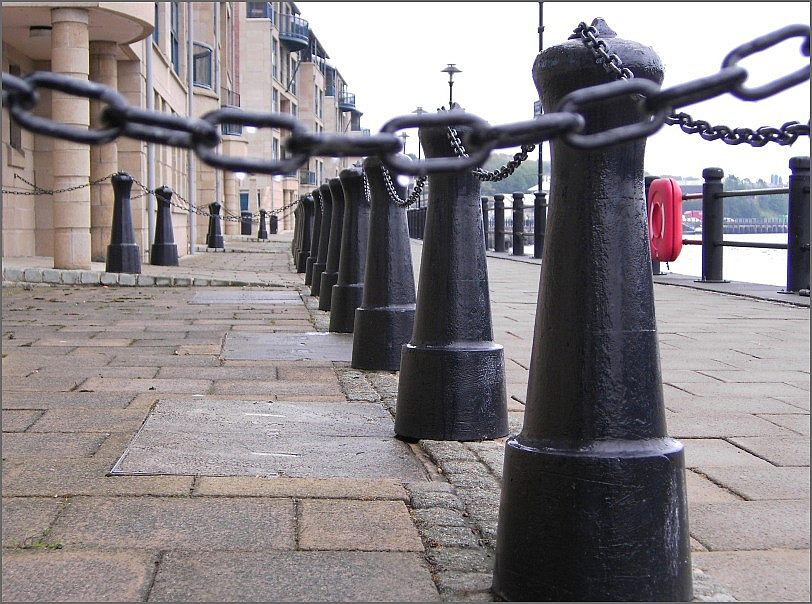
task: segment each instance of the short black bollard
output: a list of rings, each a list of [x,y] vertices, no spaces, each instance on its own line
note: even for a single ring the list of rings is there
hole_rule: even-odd
[[[278,234],[278,229],[279,219],[276,214],[271,214],[269,221],[270,229],[270,234]]]
[[[268,212],[264,209],[259,209],[260,219],[258,233],[258,240],[268,240],[268,235],[266,217]]]
[[[376,155],[365,158],[363,166],[369,183],[370,199],[369,234],[362,303],[355,313],[353,345],[351,367],[359,369],[396,371],[400,369],[402,346],[408,342],[412,334],[415,310],[415,287],[409,236],[405,210],[390,200],[381,168],[381,161]],[[393,178],[393,185],[398,196],[404,198],[407,190]]]
[[[562,139],[552,141],[552,181],[567,185],[554,187],[541,276],[524,421],[521,433],[506,442],[493,586],[498,597],[511,601],[691,601],[692,585],[683,446],[667,436],[655,316],[646,213],[642,195],[645,138],[597,150],[577,150]],[[591,51],[577,38],[540,52],[532,71],[546,113],[554,110],[567,93],[615,79],[596,64]],[[602,20],[593,21],[598,35],[637,77],[661,82],[662,64],[650,48],[615,37]],[[629,95],[582,109],[591,133],[638,121],[637,101]]]
[[[250,236],[252,229],[252,213],[246,210],[242,210],[240,214],[241,214],[241,235],[246,235]]]
[[[513,200],[512,205],[512,255],[517,256],[524,256],[524,206],[523,201],[524,197],[523,193],[515,192],[512,195]]]
[[[493,343],[486,258],[481,232],[480,182],[470,169],[456,172],[429,174],[429,197],[414,326],[411,342],[403,346],[395,422],[395,434],[408,439],[424,439],[469,441],[498,438],[508,433],[503,346]],[[453,157],[445,126],[419,129],[420,140],[427,157]]]
[[[792,157],[789,162],[791,173],[789,180],[788,225],[788,252],[787,291],[796,292],[803,289],[810,290],[810,157]]]
[[[547,206],[546,193],[538,191],[534,193],[534,252],[533,257],[537,259],[543,258],[542,257],[546,232],[547,216]]]
[[[106,267],[106,272],[129,273],[141,273],[141,266],[140,249],[136,243],[132,220],[130,195],[133,181],[131,176],[124,172],[118,172],[112,176],[111,181],[114,194],[114,201],[110,243],[107,248]]]
[[[219,214],[222,205],[217,202],[214,202],[208,206],[210,216],[209,217],[208,232],[206,240],[207,248],[214,249],[224,249],[224,242],[221,227],[221,220]]]
[[[705,181],[702,190],[702,275],[701,282],[724,283],[723,274],[723,234],[724,230],[723,211],[723,198],[719,196],[723,191],[722,179],[724,175],[723,169],[710,167],[703,170],[702,175]]]
[[[329,185],[326,183],[319,186],[322,208],[322,218],[320,228],[320,233],[317,262],[313,265],[313,276],[311,286],[311,295],[319,297],[320,293],[321,278],[326,268],[329,246],[329,241],[331,233],[332,211],[333,204],[332,195]]]
[[[484,243],[486,251],[489,247],[488,242],[488,232],[489,228],[488,217],[488,198],[483,196],[481,198],[483,229]]]
[[[294,222],[293,237],[291,243],[291,254],[298,273],[298,254],[301,246],[302,214],[303,209],[302,206],[302,200],[300,197],[293,212],[294,218]]]
[[[309,251],[311,245],[312,237],[314,205],[314,201],[312,195],[306,195],[301,198],[300,204],[301,208],[300,220],[301,218],[301,227],[299,244],[299,248],[296,265],[298,273],[304,273],[306,269]]]
[[[311,194],[313,199],[313,219],[311,235],[311,243],[308,255],[305,271],[305,285],[312,286],[313,266],[317,261],[319,246],[322,216],[322,211],[321,194],[319,189],[314,189]]]
[[[177,246],[174,241],[170,201],[173,193],[172,189],[166,186],[161,186],[154,191],[158,203],[154,241],[150,249],[149,261],[151,265],[162,266],[179,266]]]
[[[505,216],[504,195],[500,194],[496,194],[494,197],[494,251],[499,252],[506,252],[505,239]]]
[[[354,167],[340,171],[339,178],[343,190],[344,202],[344,211],[337,285],[333,287],[330,313],[329,332],[353,333],[356,309],[361,306],[363,299],[364,275],[367,259],[367,247],[369,235],[369,219],[370,205],[364,191],[363,173],[360,168]]]
[[[344,199],[344,193],[339,178],[331,178],[328,182],[332,198],[332,210],[327,259],[324,272],[321,277],[319,303],[318,308],[328,312],[331,308],[332,293],[333,287],[337,282],[341,250],[341,242],[343,231]]]

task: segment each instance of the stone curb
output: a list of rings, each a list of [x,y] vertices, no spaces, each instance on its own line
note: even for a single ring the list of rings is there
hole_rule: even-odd
[[[46,286],[59,285],[113,286],[128,287],[165,287],[214,286],[221,287],[268,286],[268,283],[236,280],[228,280],[204,277],[180,276],[158,276],[100,271],[68,270],[44,268],[24,268],[4,267],[2,271],[2,287],[9,287],[18,286],[22,284],[34,284]]]

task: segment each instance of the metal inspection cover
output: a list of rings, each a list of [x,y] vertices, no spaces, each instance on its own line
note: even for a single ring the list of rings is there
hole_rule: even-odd
[[[408,445],[394,438],[392,417],[377,403],[327,403],[208,399],[187,399],[159,400],[141,428],[111,471],[111,475],[187,475],[313,478],[353,478],[419,480],[424,477]]]
[[[255,334],[236,332],[228,332],[223,349],[223,359],[231,360],[318,360],[351,362],[352,356],[353,334],[315,332],[301,333],[263,333]]]
[[[302,298],[297,292],[285,291],[270,291],[211,291],[197,292],[189,302],[191,304],[281,304],[302,303]]]

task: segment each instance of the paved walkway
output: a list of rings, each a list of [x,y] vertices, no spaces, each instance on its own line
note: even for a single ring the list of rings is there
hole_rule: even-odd
[[[324,335],[329,314],[318,310],[301,276],[291,272],[288,235],[265,242],[227,241],[228,253],[203,253],[182,259],[180,268],[143,267],[146,275],[181,278],[144,287],[11,284],[8,269],[45,273],[49,258],[25,265],[5,258],[2,309],[3,600],[357,601],[489,600],[504,441],[473,443],[425,441],[410,446],[391,437],[398,374],[354,371],[344,359],[347,342]],[[696,600],[809,600],[809,308],[657,284],[655,294],[669,432],[685,443]],[[539,274],[538,264],[491,257],[489,267],[495,340],[505,346],[511,432],[521,429]],[[279,359],[277,343],[292,343],[310,360]],[[422,246],[413,243],[416,273]],[[304,304],[288,294],[302,291]]]

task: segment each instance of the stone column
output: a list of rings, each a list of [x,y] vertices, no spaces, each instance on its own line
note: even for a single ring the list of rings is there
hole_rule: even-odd
[[[91,228],[91,256],[93,261],[104,262],[107,246],[110,242],[113,210],[113,190],[110,180],[91,187],[90,196]],[[118,90],[117,55],[117,46],[116,42],[94,41],[90,43],[90,79],[114,89]],[[117,143],[114,141],[107,144],[90,146],[90,180],[95,181],[118,171]],[[95,128],[101,127],[100,113],[103,108],[103,103],[96,101],[90,101],[90,125]]]
[[[91,269],[90,218],[90,192],[88,186],[77,190],[53,194],[54,258],[54,268],[65,269]],[[89,16],[87,10],[78,8],[56,8],[51,11],[52,29],[51,40],[52,72],[87,81],[89,70]],[[55,190],[88,183],[90,172],[90,154],[88,145],[57,139],[53,140],[53,186]],[[52,119],[57,122],[81,127],[89,125],[89,101],[54,90],[52,94]]]

